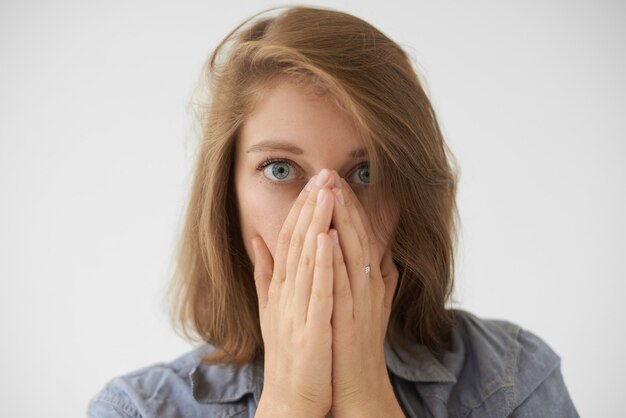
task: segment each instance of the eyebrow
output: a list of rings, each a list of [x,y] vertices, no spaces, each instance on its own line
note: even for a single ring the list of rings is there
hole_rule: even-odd
[[[269,151],[282,151],[297,155],[304,154],[304,151],[299,147],[284,141],[276,140],[265,140],[250,146],[245,153],[253,153]],[[360,148],[352,151],[347,155],[353,159],[362,158],[367,156],[367,150],[364,148]]]
[[[355,159],[367,157],[368,154],[366,149],[364,148],[359,148],[359,149],[352,151],[349,153],[349,157],[353,159]]]
[[[304,153],[302,149],[297,146],[290,144],[290,143],[277,140],[266,140],[255,144],[251,146],[247,149],[246,153],[260,152],[269,151],[273,151],[278,150],[300,155]]]

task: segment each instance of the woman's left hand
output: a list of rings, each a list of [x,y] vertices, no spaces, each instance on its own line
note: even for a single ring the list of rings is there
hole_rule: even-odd
[[[398,272],[386,243],[377,242],[366,213],[348,183],[342,179],[334,181],[341,186],[333,190],[335,195],[333,218],[334,229],[329,231],[335,242],[333,249],[334,289],[332,323],[333,333],[332,382],[333,390],[332,413],[333,417],[357,416],[361,417],[374,416],[404,416],[394,395],[387,371],[384,354],[384,341],[391,309],[391,305],[398,278]],[[369,272],[364,271],[369,264]]]

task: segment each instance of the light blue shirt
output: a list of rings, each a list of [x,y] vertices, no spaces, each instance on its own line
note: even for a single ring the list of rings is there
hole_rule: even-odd
[[[424,346],[412,344],[411,352],[401,350],[396,353],[385,343],[385,355],[389,376],[397,399],[407,417],[578,417],[560,372],[560,357],[544,342],[534,334],[506,321],[484,320],[464,311],[456,310],[457,323],[452,332],[452,348],[437,357]],[[204,345],[170,363],[157,364],[112,380],[106,386],[91,402],[88,409],[88,416],[101,418],[116,417],[254,417],[262,390],[263,382],[263,364],[259,361],[249,363],[238,369],[223,365],[203,365],[200,360],[214,348]]]

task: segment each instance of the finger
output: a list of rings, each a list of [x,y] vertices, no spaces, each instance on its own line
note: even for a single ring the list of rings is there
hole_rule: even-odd
[[[259,236],[253,238],[252,243],[254,254],[254,277],[258,300],[260,317],[262,317],[264,311],[267,304],[269,287],[270,285],[273,272],[273,260],[270,252],[262,238]]]
[[[386,316],[385,319],[388,319],[390,314],[394,296],[398,281],[399,273],[392,256],[391,248],[388,248],[384,254],[381,265],[381,270],[384,286],[385,284],[384,307]]]
[[[333,254],[332,241],[327,233],[319,233],[316,239],[317,243],[316,248],[315,265],[310,300],[308,307],[306,326],[310,328],[315,335],[321,335],[330,328],[333,309]]]
[[[309,185],[310,189],[309,195],[305,199],[297,219],[295,221],[291,236],[286,259],[286,274],[289,280],[294,280],[297,274],[298,267],[307,231],[308,231],[317,203],[317,197],[320,189],[328,183],[330,178],[330,172],[324,168],[316,177],[315,181]]]
[[[359,199],[345,179],[339,178],[334,181],[340,185],[343,192],[344,198],[346,201],[351,202],[359,216],[354,222],[360,225],[356,226],[365,230],[360,234],[365,234],[368,238],[370,245],[370,259],[376,266],[380,262],[382,254],[381,250],[384,246],[374,233],[368,216]]]
[[[366,286],[366,276],[364,272],[365,265],[370,261],[365,260],[367,248],[363,248],[363,245],[352,220],[349,210],[346,206],[346,202],[342,195],[341,190],[335,190],[335,204],[333,214],[333,226],[337,230],[339,241],[349,278],[353,300],[360,299]]]
[[[333,284],[333,314],[332,319],[333,329],[344,329],[351,324],[354,318],[353,305],[349,279],[345,263],[338,238],[337,232],[334,228],[330,230],[329,234],[332,239],[333,249],[333,273],[334,277]]]
[[[316,181],[314,175],[300,193],[289,212],[280,230],[277,241],[277,246],[275,252],[275,266],[274,277],[277,277],[280,282],[284,281],[286,277],[286,267],[287,257],[291,240],[295,226],[305,202],[310,193],[312,184]]]
[[[295,282],[295,305],[305,322],[312,291],[312,283],[314,280],[314,270],[315,266],[320,233],[327,233],[329,229],[332,216],[334,199],[331,191],[327,188],[324,188],[318,192],[316,204],[312,218],[305,236],[302,251],[300,255]]]
[[[351,190],[348,184],[343,180],[341,189],[339,188],[338,198],[343,201],[347,210],[362,247],[366,263],[377,258],[371,258],[370,247],[370,237],[364,225],[368,219],[363,217],[359,212],[357,205],[361,206],[359,201]]]

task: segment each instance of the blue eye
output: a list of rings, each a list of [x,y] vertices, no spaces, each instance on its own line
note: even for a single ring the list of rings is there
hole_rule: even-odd
[[[268,160],[261,165],[260,169],[262,169],[264,176],[270,180],[279,182],[291,179],[295,173],[293,166],[288,162],[284,160]]]
[[[349,179],[352,183],[363,185],[370,185],[370,176],[369,163],[364,163],[359,165],[356,169],[352,174]]]

